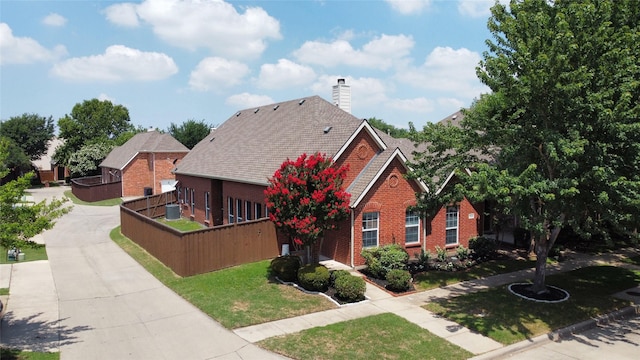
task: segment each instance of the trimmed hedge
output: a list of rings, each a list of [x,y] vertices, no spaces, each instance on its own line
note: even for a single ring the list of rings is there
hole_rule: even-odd
[[[280,280],[288,282],[295,282],[297,279],[298,271],[301,265],[301,262],[299,256],[285,255],[273,259],[270,264],[271,270],[273,275],[277,276]]]
[[[353,302],[358,301],[364,299],[364,295],[366,290],[366,284],[363,278],[356,276],[349,275],[347,276],[340,276],[336,278],[334,286],[336,291],[336,295],[340,298],[344,300],[349,302]]]
[[[408,263],[409,257],[408,253],[399,244],[393,244],[376,248],[364,249],[361,253],[365,260],[365,264],[367,265],[367,271],[374,277],[381,279],[385,279],[387,272],[393,269],[404,269]]]
[[[337,278],[344,276],[352,276],[349,271],[345,270],[335,270],[330,273],[330,284],[335,287],[335,282]]]
[[[325,266],[318,264],[309,264],[301,267],[298,271],[298,281],[300,285],[305,289],[310,291],[314,291],[325,292],[328,288],[330,279],[330,275],[328,270]]]
[[[392,269],[387,273],[386,278],[388,284],[387,286],[389,290],[399,292],[405,291],[410,288],[411,280],[411,275],[408,270]]]
[[[480,237],[475,237],[469,240],[469,249],[473,252],[475,259],[491,259],[496,255],[497,251],[497,241],[493,239],[485,237],[479,236]]]

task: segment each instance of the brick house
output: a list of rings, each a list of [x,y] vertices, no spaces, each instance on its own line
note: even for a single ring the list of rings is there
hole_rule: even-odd
[[[351,194],[351,218],[343,222],[337,230],[326,233],[320,254],[354,267],[364,265],[364,260],[360,254],[363,248],[379,246],[395,243],[400,244],[412,255],[422,249],[434,251],[435,247],[452,248],[462,245],[468,247],[468,240],[480,232],[482,210],[466,201],[442,208],[432,219],[426,219],[408,208],[416,204],[416,193],[427,190],[424,184],[406,179],[407,165],[415,148],[410,140],[393,138],[374,128],[365,120],[359,119],[335,105],[317,96],[239,111],[193,148],[174,171],[178,184],[179,199],[184,215],[209,226],[215,226],[259,219],[267,216],[263,191],[268,185],[268,180],[287,158],[294,159],[304,153],[310,154],[320,152],[332,157],[336,166],[350,165],[343,187]]]
[[[151,195],[173,190],[175,183],[175,177],[171,171],[185,156],[190,150],[170,135],[156,131],[149,131],[142,133],[138,133],[121,146],[114,148],[100,164],[103,183],[121,181],[122,197]]]
[[[69,175],[69,169],[64,166],[59,166],[53,159],[53,155],[58,147],[64,144],[64,140],[58,138],[54,136],[48,143],[46,153],[36,160],[32,161],[33,166],[37,172],[38,179],[43,183],[60,181],[64,181]]]

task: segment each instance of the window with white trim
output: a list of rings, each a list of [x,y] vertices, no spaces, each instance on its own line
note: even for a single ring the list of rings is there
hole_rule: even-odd
[[[420,242],[420,219],[419,212],[414,210],[407,210],[405,214],[405,244],[414,244]]]
[[[236,202],[236,209],[237,217],[236,215],[237,222],[242,222],[243,220],[242,201],[241,199],[237,199]]]
[[[234,223],[234,200],[232,197],[228,197],[228,208],[227,206],[228,212],[228,223],[230,224]]]
[[[184,203],[188,204],[189,198],[188,200],[189,193],[189,189],[190,188],[186,187],[184,189]]]
[[[369,212],[367,213],[363,213],[362,220],[362,231],[363,247],[374,247],[378,246],[379,220],[379,212]]]
[[[446,209],[446,245],[454,245],[458,243],[458,237],[459,215],[459,210],[458,206],[448,206]]]
[[[247,221],[252,220],[253,216],[252,211],[253,211],[252,204],[250,201],[245,201],[245,209],[244,207],[245,213],[245,218]]]
[[[195,190],[193,189],[191,189],[191,215],[194,215],[195,213]]]
[[[261,219],[262,217],[262,204],[258,203],[255,203],[255,219]]]
[[[205,220],[210,220],[210,192],[205,192],[204,200],[205,202]]]
[[[177,188],[176,186],[176,191],[177,201],[179,205],[181,202],[181,187],[179,186]]]

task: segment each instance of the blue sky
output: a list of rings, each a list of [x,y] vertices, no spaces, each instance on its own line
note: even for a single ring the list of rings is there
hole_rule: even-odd
[[[75,104],[93,98],[105,99],[128,107],[133,125],[166,129],[170,123],[180,124],[189,119],[203,120],[216,126],[239,110],[317,94],[331,102],[331,88],[339,78],[345,78],[352,91],[352,113],[359,118],[377,117],[400,128],[411,122],[418,126],[437,121],[470,104],[480,93],[489,91],[476,79],[475,70],[490,37],[486,24],[493,0],[351,1],[334,0],[276,1],[150,0],[126,2],[110,1],[24,1],[0,0],[0,120],[30,112],[56,119],[70,113]]]

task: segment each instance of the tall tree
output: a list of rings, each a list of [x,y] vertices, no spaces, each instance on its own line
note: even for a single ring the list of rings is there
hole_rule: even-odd
[[[6,249],[13,247],[23,248],[29,246],[38,246],[30,238],[53,226],[56,219],[69,211],[69,207],[64,207],[65,200],[53,200],[49,202],[44,201],[34,204],[22,204],[22,198],[30,184],[30,179],[34,173],[30,173],[0,186],[0,229],[0,246]],[[9,143],[7,139],[0,138],[0,177],[4,176],[9,171],[6,167]]]
[[[389,135],[395,138],[405,138],[409,137],[409,132],[407,129],[399,128],[385,122],[381,119],[378,119],[374,117],[368,119],[369,124],[375,128],[380,130]]]
[[[349,203],[350,195],[342,189],[342,184],[348,170],[347,166],[336,168],[332,166],[332,160],[321,154],[307,155],[303,154],[295,161],[287,159],[269,180],[269,186],[265,191],[266,201],[270,218],[278,228],[286,233],[295,245],[304,246],[307,252],[307,262],[318,263],[318,252],[325,230],[334,229],[339,221],[346,219],[349,213]]]
[[[24,152],[31,160],[35,160],[47,152],[48,143],[54,136],[54,124],[52,116],[48,118],[33,114],[26,113],[20,116],[16,116],[0,123],[0,136],[4,136],[14,141]]]
[[[73,177],[91,176],[100,174],[99,165],[107,156],[110,153],[114,146],[111,142],[99,142],[85,145],[76,152],[71,155],[69,162],[69,170]]]
[[[80,149],[83,145],[97,142],[113,140],[122,134],[135,129],[130,122],[129,112],[127,108],[121,105],[115,105],[107,100],[92,99],[79,103],[74,106],[70,115],[66,115],[58,121],[59,132],[59,136],[65,140],[65,143],[57,149],[54,158],[58,163],[68,165],[71,155]]]
[[[630,233],[638,225],[640,210],[640,48],[640,8],[634,0],[599,0],[569,1],[525,0],[511,2],[509,7],[497,3],[492,9],[488,25],[494,39],[487,41],[489,49],[477,70],[478,76],[492,91],[475,102],[458,128],[430,125],[413,136],[417,141],[431,142],[429,152],[418,155],[414,176],[422,177],[443,176],[457,170],[459,183],[443,192],[463,194],[475,199],[489,198],[520,218],[520,225],[531,232],[537,260],[532,291],[545,292],[546,259],[563,227],[570,226],[584,236],[601,235],[606,238],[612,230]]]
[[[211,132],[212,125],[205,123],[205,120],[197,121],[191,118],[180,125],[178,125],[171,123],[168,129],[169,134],[188,148],[191,149]]]

